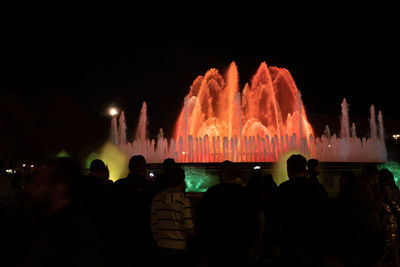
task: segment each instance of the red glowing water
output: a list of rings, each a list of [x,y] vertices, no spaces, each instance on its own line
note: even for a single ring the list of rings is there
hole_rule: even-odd
[[[309,138],[313,133],[313,129],[308,121],[304,107],[301,101],[300,93],[291,75],[287,69],[269,66],[263,61],[252,79],[250,84],[246,83],[243,90],[239,90],[239,76],[236,64],[232,62],[224,77],[215,68],[211,69],[203,76],[198,76],[193,83],[188,94],[185,99],[185,103],[180,114],[175,127],[174,140],[181,140],[182,151],[180,151],[179,162],[218,161],[222,159],[219,155],[223,150],[223,139],[227,140],[226,154],[233,152],[236,154],[225,158],[236,161],[274,161],[274,157],[266,156],[262,151],[264,146],[269,144],[269,139],[295,136],[299,149],[301,140],[304,139],[307,147],[307,152],[312,150]],[[253,158],[245,158],[247,149]],[[280,147],[281,151],[286,151],[290,147]],[[209,155],[197,156],[204,151]],[[288,142],[282,142],[282,146],[288,146]],[[191,153],[194,157],[188,158],[187,153]],[[206,149],[201,148],[204,144]]]

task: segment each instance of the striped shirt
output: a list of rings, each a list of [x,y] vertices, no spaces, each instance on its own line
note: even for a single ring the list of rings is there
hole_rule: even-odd
[[[194,227],[192,217],[192,212],[189,199],[182,193],[161,192],[154,197],[151,209],[151,228],[153,236],[159,247],[175,249],[187,249],[187,238],[191,236],[194,232]]]

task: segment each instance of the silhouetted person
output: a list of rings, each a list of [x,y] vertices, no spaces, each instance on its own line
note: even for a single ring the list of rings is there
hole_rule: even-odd
[[[95,224],[91,217],[86,215],[81,209],[76,207],[73,191],[75,190],[76,182],[80,177],[80,166],[74,160],[67,158],[59,158],[50,161],[39,167],[33,178],[26,186],[26,192],[28,196],[28,206],[31,216],[26,222],[26,226],[22,229],[19,243],[23,256],[19,257],[16,266],[36,266],[40,267],[49,266],[102,266],[102,251],[103,253],[102,241],[98,232]]]
[[[135,155],[129,161],[129,175],[125,178],[116,181],[113,185],[111,197],[112,205],[111,210],[113,226],[112,228],[113,232],[111,233],[112,237],[111,241],[115,250],[114,256],[111,260],[111,264],[118,266],[128,266],[132,265],[139,266],[147,266],[150,253],[154,246],[151,233],[150,224],[150,211],[153,195],[147,177],[146,159],[141,155]]]
[[[386,184],[390,186],[392,190],[393,197],[393,201],[395,201],[400,204],[400,191],[398,187],[395,182],[393,173],[388,169],[386,168],[382,168],[384,169],[379,170],[378,181],[378,183],[382,184]]]
[[[90,163],[90,167],[88,175],[81,177],[78,182],[76,197],[79,198],[81,208],[88,212],[92,216],[93,216],[98,223],[100,228],[103,229],[104,218],[105,214],[106,196],[105,180],[108,179],[108,169],[103,161],[99,159],[95,159]]]
[[[378,187],[379,189],[380,198],[383,208],[380,217],[383,228],[383,251],[380,258],[379,265],[389,261],[396,264],[393,266],[400,266],[399,256],[398,235],[398,216],[400,213],[400,206],[394,201],[392,188],[390,184],[380,183]]]
[[[362,166],[362,167],[360,172],[358,176],[364,181],[368,184],[374,195],[374,196],[375,201],[378,197],[378,184],[379,172],[376,166],[372,163],[367,163]]]
[[[312,158],[307,161],[307,175],[312,181],[319,182],[318,175],[319,177],[320,171],[320,164],[318,159],[317,159]]]
[[[339,249],[340,254],[345,267],[350,266],[357,266],[361,256],[361,246],[362,232],[360,228],[362,223],[362,214],[360,201],[359,199],[360,195],[359,190],[360,179],[353,171],[345,171],[340,175],[339,184],[340,189],[337,198],[336,212],[337,220],[337,229],[335,229],[337,234],[336,245]]]
[[[306,167],[307,161],[301,154],[296,154],[289,157],[287,161],[287,172],[289,180],[280,184],[277,190],[276,206],[282,229],[282,266],[323,266],[324,240],[325,228],[327,224],[328,204],[328,197],[325,188],[319,183],[313,181],[306,177]]]
[[[108,168],[103,161],[99,159],[94,159],[90,164],[90,166],[88,176],[100,179],[104,184],[108,185],[113,183],[112,180],[109,179],[109,170]]]
[[[262,175],[261,171],[255,171],[250,174],[249,180],[247,184],[247,189],[249,190],[251,195],[255,198],[258,212],[259,222],[259,229],[258,238],[252,252],[253,259],[259,261],[263,260],[265,249],[265,247],[270,245],[272,238],[273,213],[272,212],[274,195],[276,190],[277,186],[273,179],[271,174]]]
[[[356,174],[354,172],[350,171],[343,171],[339,179],[339,194],[344,189],[346,185],[350,185],[354,184],[356,178]]]
[[[383,231],[380,219],[380,214],[383,210],[378,195],[377,178],[378,180],[378,169],[372,164],[365,164],[356,178],[353,177],[348,180],[341,190],[338,197],[339,207],[339,216],[341,216],[343,233],[342,246],[343,250],[342,255],[345,266],[375,266],[378,262],[382,253],[383,243]]]
[[[151,226],[153,237],[157,244],[158,248],[158,266],[180,266],[185,267],[189,264],[187,256],[188,241],[194,232],[194,228],[192,214],[192,209],[190,201],[184,194],[185,184],[185,173],[183,169],[179,167],[173,167],[169,169],[166,178],[165,189],[154,197],[151,209]]]
[[[224,161],[221,167],[219,176],[221,183],[211,187],[205,192],[198,206],[197,221],[198,233],[202,236],[205,248],[208,250],[208,260],[210,266],[245,266],[248,262],[248,255],[250,247],[256,240],[258,233],[258,216],[256,204],[249,192],[242,184],[237,182],[237,175],[234,164],[229,161]]]
[[[176,163],[174,159],[172,158],[168,158],[163,161],[163,172],[159,175],[156,178],[154,186],[155,193],[158,193],[162,191],[166,188],[167,178],[167,174],[170,169],[176,167]]]

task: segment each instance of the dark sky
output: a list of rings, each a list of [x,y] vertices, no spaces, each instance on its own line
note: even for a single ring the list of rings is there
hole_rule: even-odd
[[[399,118],[398,98],[393,95],[398,90],[399,56],[399,29],[394,7],[384,1],[369,4],[334,1],[321,4],[316,1],[306,5],[292,6],[288,1],[276,6],[249,4],[233,4],[225,9],[214,9],[211,3],[198,3],[172,11],[162,6],[156,10],[151,7],[136,7],[123,11],[85,11],[78,15],[67,12],[61,16],[56,11],[50,16],[41,16],[35,13],[28,16],[23,15],[6,19],[3,25],[1,90],[17,91],[27,96],[39,96],[47,91],[59,91],[73,98],[89,112],[100,117],[105,115],[106,108],[114,104],[125,111],[129,130],[133,131],[137,121],[142,102],[146,101],[148,105],[149,129],[155,135],[158,128],[163,128],[169,136],[185,97],[195,78],[214,66],[223,73],[232,61],[236,62],[239,71],[241,87],[252,78],[261,62],[265,61],[269,65],[287,68],[291,73],[301,93],[307,112],[311,114],[340,114],[340,104],[345,97],[350,105],[350,115],[368,117],[370,105],[374,104],[377,110],[382,110],[384,118]],[[196,7],[203,4],[201,10]]]

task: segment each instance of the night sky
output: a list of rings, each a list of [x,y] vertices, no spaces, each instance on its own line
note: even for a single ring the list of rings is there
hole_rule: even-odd
[[[285,2],[277,6],[237,5],[224,9],[215,9],[210,5],[197,10],[197,4],[170,11],[161,6],[157,10],[138,7],[123,11],[81,13],[77,15],[67,12],[61,17],[57,12],[48,16],[12,17],[3,24],[3,33],[1,95],[16,93],[27,101],[41,101],[41,97],[51,92],[65,95],[74,101],[89,118],[107,120],[106,109],[114,105],[125,111],[129,132],[134,131],[142,102],[147,101],[150,134],[155,136],[159,128],[163,128],[168,138],[172,133],[172,128],[183,104],[183,99],[194,79],[211,68],[218,68],[222,74],[232,61],[236,62],[239,71],[241,88],[252,78],[261,62],[265,61],[268,65],[287,68],[291,73],[301,93],[307,113],[339,115],[341,101],[346,98],[350,106],[350,116],[369,116],[370,105],[374,104],[377,110],[382,110],[384,118],[399,118],[398,98],[393,95],[398,90],[399,56],[399,31],[394,6],[381,0],[379,5],[335,1],[320,4],[316,1],[307,5],[291,6]]]

